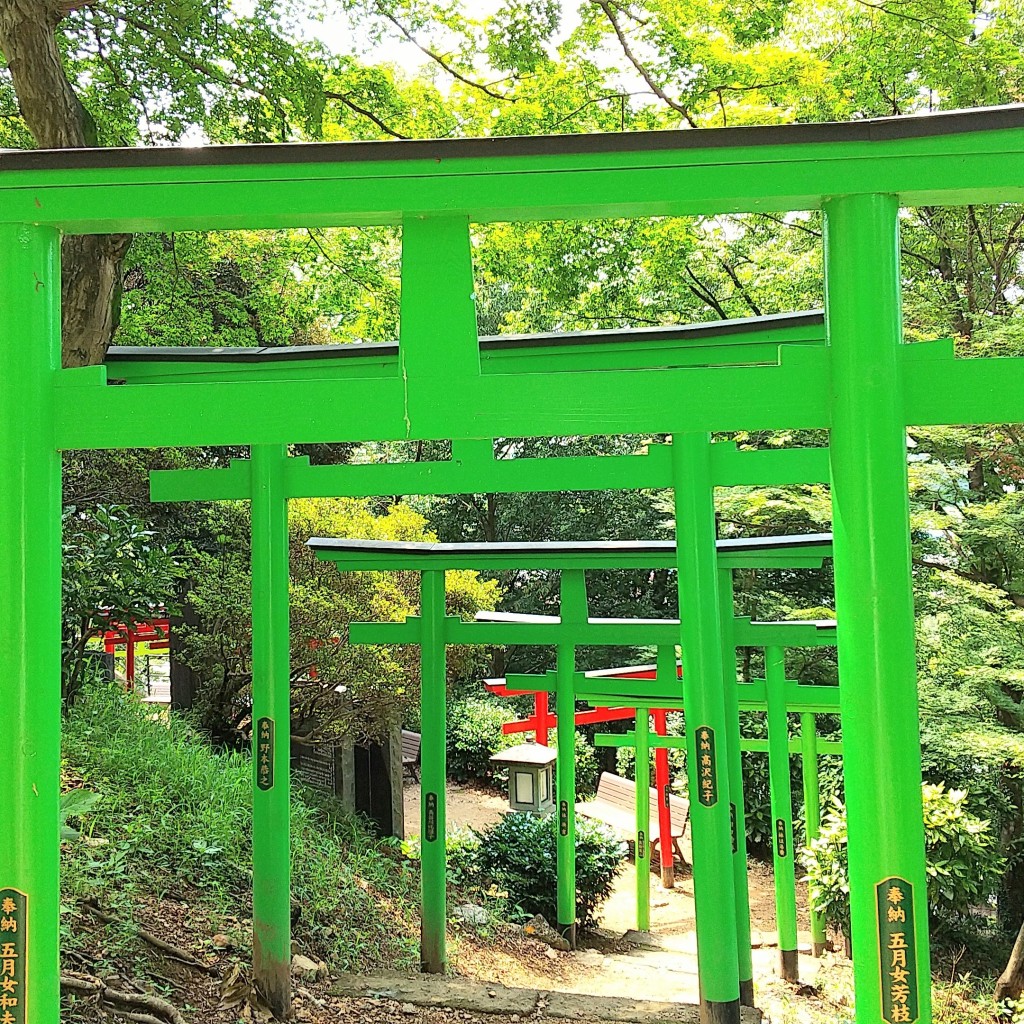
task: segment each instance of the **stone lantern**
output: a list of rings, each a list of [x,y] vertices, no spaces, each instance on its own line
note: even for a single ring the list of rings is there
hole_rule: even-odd
[[[512,811],[525,811],[540,815],[551,813],[554,809],[554,764],[558,757],[555,750],[537,743],[525,743],[502,751],[489,758],[494,763],[509,765],[509,802]]]

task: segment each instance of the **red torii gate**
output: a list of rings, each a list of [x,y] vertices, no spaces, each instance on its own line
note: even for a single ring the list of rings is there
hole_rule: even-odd
[[[505,679],[486,679],[483,684],[489,692],[497,696],[508,697],[534,695],[534,714],[528,718],[503,723],[502,733],[508,735],[533,732],[535,742],[547,747],[550,731],[557,727],[557,716],[551,713],[548,693],[544,691],[510,689]],[[673,851],[671,832],[671,783],[667,748],[659,747],[655,749],[655,788],[658,796],[659,832],[658,841],[662,883],[665,888],[674,887],[674,859],[666,864],[665,851]],[[635,719],[637,709],[628,707],[597,707],[587,711],[576,711],[575,726]],[[630,679],[656,679],[656,665],[595,671],[586,674],[596,677]],[[663,709],[651,709],[655,735],[667,736],[667,711]],[[681,665],[677,671],[681,677]]]
[[[124,646],[126,650],[126,682],[133,686],[135,681],[135,646],[139,643],[148,643],[151,650],[170,650],[170,617],[163,616],[129,625],[110,619],[106,628],[97,633],[104,643],[104,651],[112,655],[117,647]]]

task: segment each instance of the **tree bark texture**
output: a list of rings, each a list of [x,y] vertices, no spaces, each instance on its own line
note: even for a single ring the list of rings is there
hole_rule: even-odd
[[[994,995],[997,1002],[1007,999],[1015,1000],[1019,998],[1024,990],[1024,925],[1022,925],[1013,948],[1006,968],[996,983]]]
[[[21,112],[38,146],[43,149],[83,148],[95,143],[88,128],[91,122],[65,73],[56,39],[57,25],[76,4],[49,0],[0,0],[0,47],[7,61]],[[65,236],[62,246],[62,307],[63,365],[78,366],[102,362],[119,319],[123,261],[131,242],[131,235]]]

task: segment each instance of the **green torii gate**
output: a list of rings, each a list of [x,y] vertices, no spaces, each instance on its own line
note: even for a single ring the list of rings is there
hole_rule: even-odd
[[[792,752],[802,756],[806,834],[809,842],[818,837],[820,826],[820,795],[817,757],[819,753],[842,754],[842,743],[835,741],[819,741],[814,731],[815,712],[801,712],[802,732],[799,740],[775,742],[771,736],[780,730],[769,727],[769,739],[739,737],[740,752],[764,752],[769,754],[772,820],[775,824],[772,843],[777,927],[780,955],[779,973],[784,980],[799,981],[797,918],[795,888],[795,852],[792,839],[793,825],[791,799],[780,787],[788,782],[788,759]],[[639,796],[650,783],[649,768],[645,768],[644,753],[654,749],[686,748],[685,736],[663,736],[651,734],[645,708],[638,708],[638,728],[624,733],[595,734],[596,746],[635,748],[637,766],[635,778],[638,794],[636,813],[637,928],[642,931],[649,927],[649,885],[645,872],[649,872],[651,845],[643,840],[649,833],[649,805],[640,804]],[[812,954],[820,958],[826,947],[825,922],[820,912],[810,910]],[[750,937],[749,920],[745,930],[741,922],[738,930]],[[752,705],[749,710],[763,710]]]
[[[276,721],[288,721],[289,669],[287,501],[299,497],[354,497],[388,493],[447,494],[482,488],[503,493],[549,491],[570,482],[582,490],[667,487],[672,475],[671,446],[651,444],[643,455],[603,457],[495,459],[491,440],[453,442],[450,462],[313,466],[307,457],[290,457],[285,446],[253,445],[248,459],[232,459],[227,469],[154,471],[151,475],[151,496],[154,501],[250,500],[252,504],[253,700],[253,754],[257,764],[273,766],[257,773],[253,792],[254,974],[258,987],[270,1004],[284,1012],[290,1003],[290,920],[289,747],[274,742]],[[733,442],[709,444],[712,483],[719,486],[825,481],[828,476],[827,449],[813,447],[741,452]],[[753,333],[745,324],[746,348],[761,357],[760,347],[779,336],[799,338],[814,330],[818,317],[813,314],[770,319]],[[142,381],[154,379],[153,360],[144,349],[117,353],[126,362],[119,372],[139,374]],[[744,984],[743,999],[752,999],[752,969]],[[665,339],[647,340],[662,359]],[[170,362],[175,375],[196,370]],[[703,347],[687,352],[692,359],[707,351]],[[820,560],[804,555],[803,564],[820,564]],[[706,332],[688,329],[688,341]],[[591,337],[573,338],[575,348]],[[241,362],[245,351],[230,358]],[[722,570],[731,582],[732,569]],[[566,339],[549,337],[548,343]]]
[[[1020,106],[851,123],[536,138],[1,153],[0,163],[0,352],[7,370],[0,381],[0,715],[0,754],[10,769],[11,848],[0,868],[0,888],[27,926],[18,932],[15,980],[35,1024],[58,1024],[61,450],[295,444],[377,440],[449,440],[459,444],[488,438],[661,433],[675,437],[669,479],[675,490],[683,575],[703,581],[695,592],[695,632],[713,636],[721,588],[708,578],[713,530],[708,432],[827,428],[835,532],[835,569],[847,787],[852,932],[858,1024],[929,1024],[931,1009],[905,444],[907,424],[1014,422],[1022,417],[1024,358],[955,358],[952,339],[903,345],[899,263],[899,208],[1024,202],[1024,109]],[[684,333],[650,345],[644,332],[628,332],[640,345],[480,347],[474,303],[470,224],[821,210],[825,228],[825,326],[775,331],[779,345],[688,342]],[[61,368],[59,254],[62,234],[371,225],[402,227],[402,303],[400,344],[226,357],[200,349],[153,352],[143,361],[116,352],[105,366]],[[737,1024],[738,988],[730,963],[705,1006],[707,1018]],[[690,675],[720,670],[721,653],[689,644]],[[880,911],[890,895],[901,900],[896,922]]]
[[[445,901],[446,867],[444,816],[446,706],[445,647],[456,644],[553,645],[558,655],[553,681],[538,676],[536,686],[556,693],[558,825],[558,926],[575,944],[575,771],[573,751],[576,691],[575,648],[588,645],[645,645],[674,648],[679,637],[696,643],[687,615],[681,620],[589,619],[584,570],[600,568],[657,568],[674,566],[682,555],[673,541],[479,544],[432,544],[314,538],[308,544],[320,558],[334,562],[340,570],[421,570],[421,614],[399,623],[352,623],[349,629],[350,642],[419,644],[421,652],[422,883],[423,887],[421,957],[426,971],[443,971],[445,962]],[[699,970],[703,1002],[714,1000],[715,988],[740,979],[742,944],[749,960],[749,922],[742,942],[734,898],[729,899],[725,910],[712,896],[732,888],[738,851],[732,841],[734,816],[728,780],[715,764],[715,798],[691,810]],[[503,568],[560,570],[560,616],[496,616],[472,622],[444,614],[443,571],[456,568],[497,570]],[[718,569],[731,572],[735,567],[818,567],[830,551],[830,536],[817,535],[713,541],[711,579]],[[711,673],[683,675],[682,688],[691,713],[717,736],[722,765],[738,731],[738,715],[727,720],[722,671],[719,665]],[[778,637],[778,627],[745,621],[744,639]],[[596,693],[622,691],[622,681],[585,677],[585,689]],[[679,701],[680,683],[675,677],[651,699],[667,702]],[[686,598],[696,586],[679,571],[680,605],[694,607]],[[704,645],[722,652],[721,630],[716,620]],[[695,758],[691,750],[691,787],[696,791]],[[799,623],[782,629],[795,640]],[[816,625],[802,630],[819,636]],[[750,984],[753,970],[742,979]],[[736,977],[722,978],[729,969]]]
[[[740,699],[741,710],[768,712],[768,739],[739,737],[739,752],[766,752],[769,756],[771,817],[774,824],[772,840],[776,918],[780,952],[779,973],[784,980],[799,981],[795,857],[788,757],[794,752],[802,755],[806,833],[809,842],[819,835],[820,801],[818,754],[842,754],[842,743],[816,738],[815,713],[839,713],[838,692],[830,703],[818,699],[814,711],[801,710],[801,737],[797,740],[788,740],[786,695],[774,670],[769,673],[767,701]],[[599,734],[594,736],[596,746],[636,748],[636,783],[638,794],[649,786],[649,771],[643,756],[652,748],[686,748],[686,736],[651,736],[646,715],[641,715],[638,707],[637,728],[623,733]],[[637,927],[644,931],[649,925],[649,850],[643,864],[637,855]],[[811,911],[812,953],[819,957],[825,949],[825,925],[821,914]],[[642,804],[637,796],[637,851],[644,850],[643,837],[648,831],[649,802]],[[749,950],[750,934],[749,919],[739,921],[739,942],[745,942]],[[733,846],[741,843],[743,820],[737,821]],[[782,647],[769,649],[775,659],[781,657]],[[742,800],[742,794],[733,793],[734,804]],[[607,699],[587,697],[592,704]]]

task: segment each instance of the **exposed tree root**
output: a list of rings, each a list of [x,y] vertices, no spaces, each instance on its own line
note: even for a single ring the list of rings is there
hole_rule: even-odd
[[[172,1004],[155,995],[130,993],[107,985],[101,978],[85,975],[72,975],[62,974],[60,978],[61,992],[90,997],[98,1007],[109,1014],[144,1024],[186,1024],[185,1020]]]
[[[207,964],[197,959],[193,954],[162,939],[150,932],[132,923],[127,924],[104,911],[94,902],[89,899],[82,903],[83,908],[97,918],[105,923],[114,923],[129,927],[143,940],[169,957],[195,969],[214,976],[219,976],[220,972],[217,967]]]
[[[111,1008],[108,1012],[119,1018],[136,1022],[139,1024],[164,1024],[164,1021],[151,1015],[142,1013],[137,1013],[130,1011],[124,1011]]]

